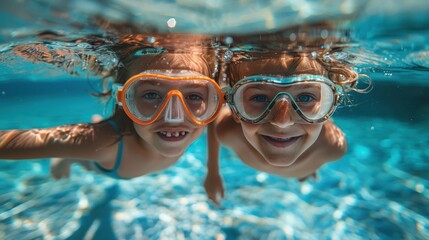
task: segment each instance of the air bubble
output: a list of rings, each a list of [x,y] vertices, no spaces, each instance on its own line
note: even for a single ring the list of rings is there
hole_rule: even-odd
[[[223,57],[224,61],[227,63],[229,63],[231,60],[233,56],[233,52],[229,50],[227,51],[226,51]]]
[[[156,40],[156,38],[152,36],[153,37],[148,37],[147,40],[147,42],[152,43],[154,43]]]
[[[331,48],[333,44],[334,43],[331,42],[324,44],[323,48],[326,49],[331,49]]]
[[[224,40],[225,44],[229,45],[233,43],[233,38],[229,36],[227,36],[227,38],[226,36]]]
[[[331,60],[330,56],[325,56],[324,60],[326,63],[330,63],[331,61]]]
[[[328,30],[325,29],[321,31],[321,37],[322,39],[326,39],[327,38],[329,34]]]
[[[170,18],[169,20],[168,18],[167,25],[169,28],[175,28],[176,24],[176,22],[175,18]]]
[[[392,77],[393,76],[392,72],[385,71],[384,74],[384,76],[388,77]]]
[[[221,77],[222,76],[221,80],[222,78],[222,82],[226,82],[227,80],[227,74],[226,73],[222,73]]]

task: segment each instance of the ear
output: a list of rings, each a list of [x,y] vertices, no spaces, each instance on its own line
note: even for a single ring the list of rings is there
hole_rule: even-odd
[[[237,114],[232,113],[233,120],[238,124],[241,124],[241,120],[240,120],[239,116],[235,115]]]

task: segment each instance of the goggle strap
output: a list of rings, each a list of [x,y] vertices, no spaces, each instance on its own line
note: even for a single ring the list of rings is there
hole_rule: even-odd
[[[118,100],[118,92],[122,90],[123,88],[124,87],[120,84],[119,84],[116,83],[112,85],[111,95],[112,97],[116,102],[119,106],[122,106],[122,100],[121,102],[119,98]]]

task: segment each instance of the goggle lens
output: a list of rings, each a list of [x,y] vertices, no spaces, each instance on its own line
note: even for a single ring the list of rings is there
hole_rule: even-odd
[[[203,122],[209,120],[217,113],[220,103],[220,94],[216,84],[204,78],[198,79],[179,78],[177,79],[146,77],[142,77],[136,79],[125,88],[125,106],[134,117],[144,122],[153,120],[158,117],[165,110],[165,120],[178,121],[183,121],[184,111],[193,119]]]
[[[238,87],[233,96],[233,102],[239,114],[244,118],[250,121],[254,121],[264,116],[265,117],[269,111],[278,101],[287,99],[298,114],[292,114],[295,116],[299,115],[307,121],[318,121],[330,113],[335,103],[335,97],[331,86],[323,82],[312,81],[290,83],[286,84],[261,81],[251,81]]]

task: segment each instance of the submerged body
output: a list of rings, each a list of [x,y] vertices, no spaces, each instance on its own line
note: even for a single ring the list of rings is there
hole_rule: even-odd
[[[186,147],[202,134],[204,127],[198,128],[186,123],[182,124],[169,125],[158,123],[144,129],[136,129],[141,135],[128,135],[120,136],[114,127],[106,121],[98,123],[72,125],[43,129],[0,131],[0,159],[26,159],[49,158],[65,158],[56,171],[69,171],[60,169],[66,168],[78,158],[80,162],[93,161],[105,169],[113,169],[118,160],[122,160],[117,173],[120,178],[128,179],[163,170],[176,162],[186,149]],[[120,142],[123,142],[122,155],[118,154]],[[176,137],[176,133],[184,132],[187,134]],[[59,173],[58,178],[65,174]]]
[[[51,173],[56,178],[68,177],[71,163],[79,163],[90,169],[96,169],[100,172],[116,178],[128,179],[163,170],[175,163],[182,155],[189,145],[193,142],[203,133],[206,124],[214,119],[219,111],[221,103],[209,99],[219,99],[220,90],[216,83],[210,78],[212,70],[211,66],[203,55],[181,54],[162,54],[131,58],[116,83],[120,88],[119,93],[114,91],[112,95],[118,103],[116,110],[110,119],[96,123],[86,123],[62,126],[44,129],[14,130],[0,131],[0,159],[25,159],[54,158],[51,167]]]

